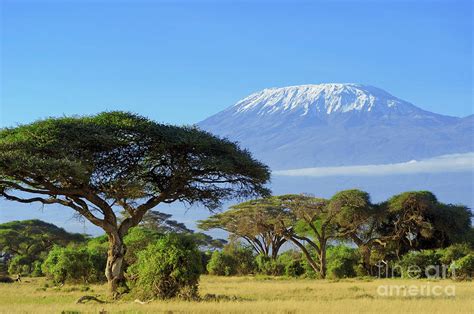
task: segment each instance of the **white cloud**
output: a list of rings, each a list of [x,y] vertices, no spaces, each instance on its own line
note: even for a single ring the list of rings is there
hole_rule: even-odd
[[[453,172],[470,171],[474,171],[474,152],[470,153],[454,154],[440,156],[418,161],[414,160],[401,163],[373,165],[347,166],[306,168],[274,171],[273,174],[279,176],[306,176],[315,177],[338,176],[377,176],[403,174],[428,173]]]

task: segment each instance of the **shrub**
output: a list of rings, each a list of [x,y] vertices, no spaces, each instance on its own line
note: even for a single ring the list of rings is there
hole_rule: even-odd
[[[454,269],[455,278],[460,279],[469,279],[474,277],[474,254],[471,253],[457,260],[451,265],[455,270]]]
[[[66,247],[66,248],[55,246],[49,253],[42,266],[42,270],[45,275],[56,283],[73,282],[81,282],[86,283],[99,282],[105,280],[104,270],[106,263],[106,256],[103,251],[94,249],[89,249],[86,247]]]
[[[293,250],[289,250],[284,252],[278,256],[278,263],[282,265],[284,269],[284,275],[291,277],[298,277],[304,274],[305,270],[303,265],[302,256],[301,252]]]
[[[298,277],[304,274],[305,271],[303,266],[301,260],[294,260],[289,263],[285,265],[285,275],[291,277]]]
[[[212,275],[226,276],[237,275],[246,275],[254,273],[256,268],[255,259],[251,249],[238,243],[230,243],[224,247],[224,251],[214,251],[207,265],[207,271]]]
[[[257,269],[258,267],[258,272],[265,275],[280,276],[284,274],[285,270],[285,265],[284,265],[277,260],[276,260],[264,255],[259,255],[256,257]]]
[[[342,245],[337,246],[329,247],[327,251],[327,273],[328,277],[333,278],[342,278],[355,277],[357,274],[357,269],[358,263],[360,259],[359,255],[356,249],[352,248]]]
[[[163,235],[154,230],[149,229],[141,227],[134,227],[129,230],[127,235],[124,238],[124,243],[127,249],[125,255],[125,261],[127,265],[132,265],[137,261],[139,252],[147,248],[148,245],[155,242],[159,240]]]
[[[207,265],[207,270],[211,275],[224,276],[228,276],[235,275],[236,269],[235,265],[236,263],[233,257],[221,251],[214,251]]]
[[[15,255],[10,261],[8,265],[8,271],[10,275],[13,275],[20,274],[25,276],[30,274],[32,270],[33,266],[32,266],[34,261],[28,256],[19,255]]]
[[[237,275],[245,275],[252,274],[256,271],[255,257],[253,251],[250,247],[242,245],[234,242],[235,243],[230,243],[224,247],[223,252],[229,256],[234,260],[234,266],[235,268],[234,273]]]
[[[439,252],[441,255],[440,260],[443,264],[450,265],[453,261],[458,260],[472,252],[468,244],[454,244],[444,249],[440,249]]]
[[[430,270],[431,267],[441,267],[442,264],[440,260],[442,256],[439,251],[431,250],[424,250],[422,251],[413,251],[408,253],[403,256],[401,261],[399,265],[402,270],[402,277],[409,277],[414,278],[423,277],[427,277],[427,272],[430,272],[430,275],[441,275],[441,273],[437,274],[432,274]]]
[[[151,244],[144,250],[138,253],[138,261],[129,267],[128,272],[128,276],[132,279],[133,289],[136,294],[143,298],[154,298],[167,299],[179,296],[185,298],[196,298],[198,295],[198,284],[200,275],[202,271],[201,262],[201,256],[194,242],[190,237],[184,235],[170,234],[163,237],[156,242]]]
[[[33,268],[31,274],[32,277],[39,277],[43,276],[43,273],[41,268],[42,264],[42,262],[40,261],[35,261],[33,264]]]

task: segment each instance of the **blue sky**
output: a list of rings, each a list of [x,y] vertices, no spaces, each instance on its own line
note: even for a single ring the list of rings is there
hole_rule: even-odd
[[[48,116],[87,114],[116,109],[133,111],[162,122],[181,124],[195,123],[233,104],[250,93],[268,87],[328,82],[357,82],[378,86],[427,110],[450,115],[465,116],[473,112],[472,55],[472,1],[311,1],[249,1],[245,2],[215,1],[119,1],[14,1],[3,0],[1,4],[2,14],[1,43],[1,87],[0,126],[11,126]]]

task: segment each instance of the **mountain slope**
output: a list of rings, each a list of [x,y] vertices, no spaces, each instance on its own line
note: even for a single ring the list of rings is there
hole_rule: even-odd
[[[256,157],[267,163],[274,169],[283,169],[305,167],[390,163],[431,157],[444,154],[474,151],[472,136],[474,130],[471,116],[464,118],[449,117],[425,111],[378,88],[359,84],[318,84],[266,89],[252,94],[223,111],[197,124],[202,128],[212,133],[238,141],[243,146],[251,150]]]

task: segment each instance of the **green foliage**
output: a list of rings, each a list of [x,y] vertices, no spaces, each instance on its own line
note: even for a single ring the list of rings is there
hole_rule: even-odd
[[[155,231],[160,234],[173,233],[192,233],[193,231],[187,228],[185,224],[182,223],[175,220],[171,219],[172,215],[155,210],[151,210],[145,213],[139,225],[141,227]],[[124,219],[131,216],[126,210],[120,212]]]
[[[224,252],[220,251],[214,251],[206,267],[209,274],[213,275],[222,276],[230,276],[236,274],[235,267],[235,261],[232,256],[229,255]]]
[[[133,288],[136,294],[143,298],[154,298],[167,299],[179,296],[186,298],[197,298],[199,277],[202,272],[201,259],[200,253],[197,249],[194,242],[188,237],[184,235],[168,234],[156,242],[151,244],[144,250],[138,253],[138,262],[129,267],[128,272],[128,276],[133,280]]]
[[[19,274],[23,275],[25,276],[30,274],[32,270],[32,266],[34,261],[29,256],[21,255],[15,255],[10,261],[8,267],[8,273],[12,275]]]
[[[335,217],[335,222],[343,228],[352,228],[366,221],[368,216],[369,217],[374,214],[374,210],[371,204],[369,193],[355,189],[347,190],[336,193],[330,200],[329,207],[331,212],[337,214]]]
[[[439,251],[433,250],[423,250],[421,251],[412,251],[404,255],[399,265],[402,267],[402,277],[407,278],[424,278],[428,275],[431,277],[442,277],[442,265],[441,261],[442,255]],[[433,267],[440,269],[437,273],[435,273]]]
[[[444,204],[439,202],[433,193],[426,191],[415,191],[402,193],[391,197],[387,202],[383,203],[381,207],[386,208],[387,214],[385,224],[380,228],[380,232],[388,239],[397,244],[399,253],[402,254],[411,250],[429,249],[433,249],[446,247],[454,243],[469,241],[469,232],[471,228],[471,224],[472,212],[465,206],[460,205]]]
[[[42,266],[42,270],[45,275],[56,283],[72,282],[75,283],[87,283],[100,282],[106,279],[103,270],[105,269],[106,257],[103,251],[95,249],[90,249],[86,247],[80,247],[70,246],[65,248],[57,246],[55,246],[49,253]]]
[[[283,265],[284,269],[284,274],[289,277],[298,277],[304,274],[305,270],[303,264],[303,257],[301,252],[293,250],[287,250],[278,256],[277,261],[279,264]]]
[[[237,242],[232,242],[227,245],[223,248],[224,253],[232,257],[234,261],[235,273],[237,275],[246,275],[251,274],[255,272],[255,258],[252,250],[250,247],[242,245]]]
[[[474,278],[474,254],[472,253],[471,253],[455,261],[453,265],[452,266],[455,270],[455,277],[458,279],[467,279]]]
[[[272,255],[276,256],[280,248],[286,241],[283,236],[279,233],[275,225],[278,218],[284,215],[284,213],[276,198],[271,197],[269,198],[261,199],[244,202],[233,206],[227,211],[222,213],[218,213],[204,220],[198,222],[198,227],[204,230],[217,229],[221,229],[230,233],[233,240],[240,238],[251,244],[256,254]]]
[[[448,247],[447,248],[438,250],[439,253],[441,253],[440,261],[444,264],[449,265],[454,261],[459,259],[471,253],[473,253],[473,251],[469,246],[469,245],[465,243],[461,243],[459,244],[455,244]]]
[[[303,275],[305,271],[304,267],[301,260],[290,260],[285,266],[285,275],[289,277],[298,277]]]
[[[31,276],[34,277],[40,277],[44,275],[41,268],[42,266],[42,262],[37,260],[33,264],[33,269],[31,273]]]
[[[143,250],[147,248],[151,244],[157,242],[163,235],[157,231],[150,229],[142,227],[135,227],[130,229],[128,233],[124,238],[124,242],[127,248],[125,256],[125,261],[127,265],[131,265],[137,262],[138,258],[138,253]]]
[[[86,240],[84,236],[79,234],[72,234],[65,231],[65,230],[54,225],[40,220],[25,220],[23,221],[13,221],[0,224],[0,251],[5,252],[14,256],[9,265],[9,270],[10,274],[18,274],[39,276],[41,273],[38,268],[37,263],[41,264],[51,248],[55,245],[60,245],[64,246],[70,243],[82,243]]]
[[[106,234],[99,236],[89,239],[89,240],[86,245],[90,249],[102,250],[102,251],[106,252],[108,248],[108,239]]]
[[[23,203],[57,204],[67,207],[107,232],[111,244],[116,246],[111,252],[106,271],[112,293],[117,297],[118,287],[125,284],[121,255],[125,250],[121,241],[129,229],[138,225],[144,214],[161,203],[184,202],[191,205],[198,203],[210,209],[216,209],[226,200],[238,197],[268,196],[270,192],[266,185],[270,178],[269,168],[253,158],[249,152],[240,148],[237,144],[193,127],[182,127],[160,124],[141,116],[126,112],[115,111],[101,113],[91,116],[80,116],[45,119],[11,128],[0,129],[0,198]],[[121,221],[116,218],[114,210],[118,205],[130,215]]]
[[[208,274],[223,276],[240,275],[246,275],[254,273],[256,268],[255,259],[252,249],[249,248],[238,243],[231,243],[226,245],[222,251],[214,251],[207,265]]]
[[[256,258],[257,267],[258,271],[260,274],[276,276],[280,276],[284,274],[285,272],[285,265],[276,260],[264,255],[259,254]]]
[[[270,193],[264,186],[271,174],[266,166],[252,158],[249,152],[241,149],[233,142],[219,138],[193,127],[182,127],[160,124],[143,117],[126,112],[115,111],[102,113],[92,116],[82,116],[50,118],[11,128],[0,129],[0,195],[15,202],[19,199],[7,191],[14,190],[30,193],[37,191],[49,191],[58,198],[45,199],[44,203],[57,203],[67,206],[72,206],[65,197],[74,194],[74,198],[88,199],[87,193],[99,194],[107,200],[140,200],[150,195],[155,196],[165,191],[169,192],[170,201],[178,199],[190,203],[199,202],[210,208],[216,208],[224,199],[237,196],[266,195]],[[81,206],[85,204],[75,202]]]
[[[342,278],[355,277],[357,274],[357,268],[360,258],[357,250],[343,245],[339,245],[328,248],[327,254],[328,264],[328,276],[331,278]]]

